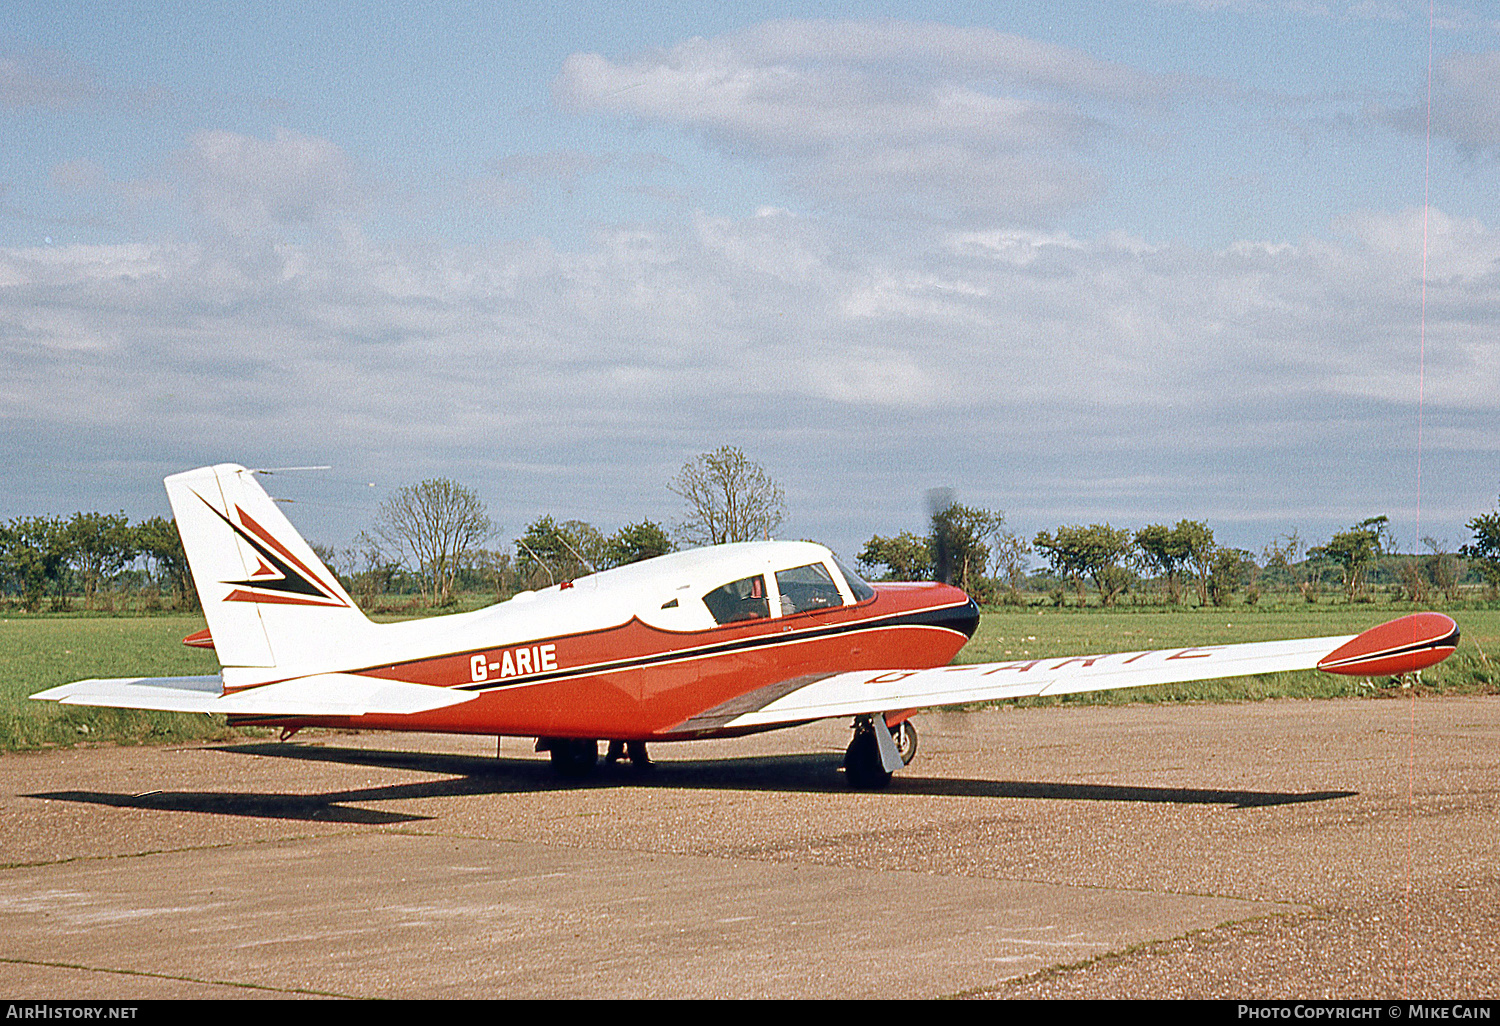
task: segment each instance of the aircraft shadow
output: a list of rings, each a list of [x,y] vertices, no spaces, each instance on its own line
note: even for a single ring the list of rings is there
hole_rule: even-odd
[[[755,790],[812,793],[848,793],[839,771],[842,756],[826,753],[656,762],[643,772],[627,764],[601,764],[595,774],[581,780],[560,779],[545,760],[284,744],[221,746],[220,752],[406,770],[445,775],[448,780],[340,794],[343,801],[379,800],[377,792],[389,798],[624,787]],[[1355,791],[1280,792],[1199,788],[1166,788],[1120,785],[921,777],[908,770],[895,774],[885,794],[1219,805],[1248,808],[1331,800],[1355,796]]]
[[[431,798],[626,787],[814,793],[848,793],[838,772],[841,757],[827,753],[658,762],[643,772],[628,765],[601,765],[595,774],[579,781],[559,778],[545,760],[361,749],[275,743],[219,747],[217,751],[233,754],[404,770],[438,775],[441,779],[311,794],[286,794],[159,791],[136,795],[81,791],[38,793],[26,797],[118,807],[377,826],[424,821],[435,817],[359,807],[353,804]],[[894,795],[1101,801],[1205,805],[1251,808],[1331,800],[1356,795],[1354,791],[1281,792],[924,777],[899,772],[881,794]]]
[[[364,825],[387,825],[427,820],[434,818],[346,806],[339,803],[352,800],[382,800],[400,795],[380,795],[352,799],[342,794],[305,795],[287,794],[248,794],[217,792],[154,792],[138,795],[82,791],[64,791],[31,794],[24,797],[56,801],[67,801],[123,808],[187,812]]]

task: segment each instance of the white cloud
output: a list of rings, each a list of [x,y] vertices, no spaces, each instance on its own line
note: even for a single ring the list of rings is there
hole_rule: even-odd
[[[954,221],[977,217],[1035,219],[1094,197],[1099,187],[1084,161],[1084,149],[1103,127],[1092,107],[1164,102],[1179,93],[1187,83],[1098,60],[1082,52],[991,30],[888,22],[778,21],[711,39],[697,39],[621,62],[592,52],[569,56],[553,88],[566,110],[638,119],[691,131],[727,153],[753,152],[779,169],[792,189],[843,208]]]
[[[144,418],[164,391],[214,395],[252,422],[262,407],[288,411],[308,431],[342,418],[388,417],[387,432],[422,437],[466,425],[482,434],[504,419],[549,418],[609,405],[646,424],[690,396],[752,395],[835,402],[848,413],[830,414],[829,429],[858,431],[859,409],[894,405],[998,411],[1047,410],[1043,418],[1097,406],[1136,410],[1212,408],[1276,401],[1287,393],[1405,402],[1420,310],[1420,217],[1366,212],[1347,219],[1348,243],[1241,244],[1217,253],[1049,233],[956,233],[931,251],[862,253],[814,222],[777,211],[739,220],[700,216],[690,232],[612,229],[578,253],[559,253],[539,243],[477,250],[407,251],[346,235],[332,242],[276,245],[270,265],[234,261],[194,243],[0,250],[0,309],[6,377],[16,388],[7,418],[51,418],[57,362],[96,352],[104,362],[70,367],[63,388],[78,391],[69,416],[90,416],[86,394],[122,396],[96,416],[131,410]],[[1497,348],[1488,326],[1500,317],[1500,235],[1486,225],[1433,213],[1430,224],[1429,334],[1444,341],[1428,373],[1432,400],[1493,409],[1500,401],[1487,381]],[[434,397],[432,402],[400,402],[402,394]]]
[[[1428,280],[1433,282],[1471,285],[1485,282],[1500,283],[1500,235],[1473,218],[1454,218],[1437,209],[1431,209],[1424,221],[1422,208],[1412,208],[1396,213],[1360,211],[1339,219],[1335,226],[1353,233],[1371,252],[1385,259],[1394,273],[1411,275],[1419,281],[1423,271],[1424,253]]]
[[[1080,480],[1069,502],[1095,502],[1084,479],[1180,482],[1178,502],[1194,496],[1192,465],[1218,476],[1236,446],[1260,445],[1258,473],[1284,488],[1296,461],[1336,481],[1353,490],[1381,468],[1343,466],[1341,446],[1390,454],[1413,401],[1420,322],[1421,211],[1360,211],[1340,221],[1335,242],[1247,239],[1217,251],[1128,237],[1019,227],[893,232],[769,206],[743,218],[698,213],[682,225],[609,227],[567,252],[542,241],[470,247],[373,241],[358,230],[373,194],[339,146],[287,132],[263,139],[220,132],[197,135],[174,165],[203,218],[186,240],[0,249],[0,434],[45,453],[78,436],[112,450],[132,446],[178,466],[300,446],[294,461],[382,465],[391,476],[539,463],[601,464],[587,488],[653,496],[628,515],[661,514],[662,481],[687,456],[730,439],[777,469],[805,496],[804,515],[828,523],[860,515],[859,531],[890,530],[869,507],[847,508],[865,461],[894,467],[876,502],[947,479],[1027,482],[1035,509],[1060,509],[1048,483],[1066,468]],[[1500,233],[1484,222],[1432,212],[1429,218],[1428,409],[1481,420],[1499,414]],[[530,180],[587,164],[543,156],[503,167]],[[101,173],[84,163],[58,171],[59,184],[98,189]],[[1460,444],[1463,422],[1432,429],[1429,444]],[[1013,500],[966,492],[965,498],[1005,506]]]
[[[890,21],[785,21],[767,22],[713,41],[760,62],[848,63],[853,65],[926,67],[949,77],[1000,78],[1033,88],[1054,88],[1070,93],[1150,101],[1169,95],[1176,83],[1170,78],[1155,76],[1093,57],[1081,51],[990,29]]]
[[[954,253],[987,257],[1019,266],[1029,265],[1050,249],[1079,250],[1084,248],[1083,244],[1064,233],[1044,233],[1014,230],[992,230],[983,232],[951,233],[945,241],[948,248]]]
[[[339,147],[327,140],[279,129],[271,140],[219,130],[198,132],[178,159],[177,166],[188,183],[199,210],[233,236],[256,236],[278,228],[330,225],[357,215],[365,205],[369,190],[358,182],[352,162]]]

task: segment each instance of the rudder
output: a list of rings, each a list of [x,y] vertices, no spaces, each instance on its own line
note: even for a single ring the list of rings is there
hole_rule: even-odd
[[[222,464],[169,476],[164,483],[220,663],[226,667],[275,668],[279,673],[304,673],[338,664],[340,653],[353,652],[374,625],[356,608],[351,598],[257,482],[252,472],[236,464]]]

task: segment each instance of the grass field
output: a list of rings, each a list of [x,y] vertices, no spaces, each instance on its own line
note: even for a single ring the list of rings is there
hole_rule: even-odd
[[[185,647],[180,639],[206,626],[202,617],[177,615],[118,617],[76,615],[0,618],[0,750],[22,750],[98,741],[126,743],[154,743],[232,736],[220,718],[189,714],[177,714],[95,708],[30,701],[26,696],[46,688],[90,677],[193,675],[218,672],[218,664],[212,651]]]
[[[213,652],[181,645],[181,638],[205,626],[202,616],[165,615],[144,617],[41,615],[0,618],[0,752],[90,743],[160,743],[237,736],[216,717],[57,705],[27,700],[30,694],[63,683],[93,677],[205,674],[218,670]],[[985,612],[974,639],[958,657],[961,663],[1352,634],[1409,611],[1384,605],[1289,605],[1214,609],[1151,607],[1118,610],[1033,608]],[[1275,697],[1320,698],[1359,695],[1375,697],[1402,693],[1387,680],[1339,677],[1309,672],[1025,700],[1017,705],[1256,700]],[[1500,677],[1491,670],[1488,655],[1500,656],[1500,609],[1451,611],[1465,637],[1457,653],[1442,665],[1424,672],[1418,694],[1500,693]]]

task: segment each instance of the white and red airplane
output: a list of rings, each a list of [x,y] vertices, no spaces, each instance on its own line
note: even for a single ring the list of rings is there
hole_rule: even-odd
[[[644,762],[644,742],[735,736],[832,717],[852,717],[855,731],[843,764],[850,787],[879,788],[916,750],[910,714],[920,708],[1306,669],[1354,675],[1400,674],[1436,664],[1453,652],[1460,636],[1451,618],[1419,612],[1352,636],[948,666],[979,625],[979,609],[963,591],[942,583],[866,583],[817,543],[773,541],[733,544],[673,553],[531,592],[478,611],[384,625],[369,621],[244,466],[224,464],[167,477],[166,487],[209,627],[185,641],[215,648],[222,673],[195,677],[94,679],[59,686],[31,697],[73,704],[227,714],[231,723],[281,726],[284,738],[305,725],[533,737],[563,773],[580,774],[596,765],[598,740],[629,744],[633,759]]]

